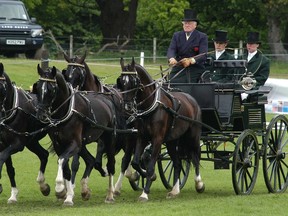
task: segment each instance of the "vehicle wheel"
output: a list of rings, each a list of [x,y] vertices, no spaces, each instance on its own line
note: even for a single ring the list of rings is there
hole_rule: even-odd
[[[266,185],[269,192],[274,193],[279,193],[283,192],[287,189],[288,179],[288,156],[288,139],[288,121],[286,117],[282,115],[278,115],[271,120],[269,124],[266,132],[264,144],[263,163],[263,172]]]
[[[170,159],[170,157],[166,149],[166,148],[167,147],[163,148],[161,153],[157,161],[159,174],[162,182],[166,189],[172,189],[173,185],[174,173],[173,163]],[[188,178],[191,164],[188,160],[184,159],[182,159],[182,166],[180,174],[180,189],[182,189],[186,183]]]
[[[257,137],[253,131],[249,129],[242,131],[239,137],[236,144],[233,157],[232,170],[232,177],[234,190],[237,195],[247,195],[251,193],[255,185],[259,167],[259,153]]]

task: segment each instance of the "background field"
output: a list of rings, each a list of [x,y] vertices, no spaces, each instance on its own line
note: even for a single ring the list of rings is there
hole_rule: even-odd
[[[278,194],[269,194],[264,183],[261,165],[259,169],[259,173],[256,185],[252,194],[248,196],[235,196],[232,184],[231,170],[213,170],[213,163],[201,161],[201,174],[207,188],[203,194],[197,194],[194,188],[193,171],[191,169],[190,178],[178,198],[171,200],[165,199],[167,191],[161,183],[160,176],[153,184],[151,190],[150,199],[148,203],[139,203],[137,200],[142,191],[133,191],[126,178],[124,182],[121,196],[116,198],[115,204],[105,204],[104,201],[108,184],[108,179],[102,177],[95,171],[92,172],[89,184],[92,191],[92,195],[89,201],[82,201],[80,191],[80,181],[83,170],[83,161],[81,160],[80,170],[77,176],[74,203],[74,207],[62,207],[62,201],[57,201],[54,192],[55,182],[57,167],[57,158],[54,154],[49,156],[49,162],[46,171],[46,181],[51,185],[51,194],[47,197],[43,197],[36,182],[37,172],[38,174],[39,161],[35,155],[25,149],[24,151],[13,155],[14,164],[16,172],[16,180],[19,191],[18,203],[11,205],[6,204],[10,194],[10,186],[4,165],[2,175],[0,182],[3,186],[3,191],[0,195],[0,215],[72,215],[144,215],[149,214],[154,216],[171,215],[264,215],[286,215],[288,209],[287,205],[288,193]],[[30,61],[23,59],[2,59],[6,71],[11,79],[16,82],[17,86],[27,89],[38,79],[36,68],[39,61]],[[117,77],[120,73],[119,61],[111,62],[94,62],[90,61],[89,65],[94,73],[102,77],[105,83],[114,83]],[[284,78],[285,67],[281,64],[274,68],[273,77],[279,77]],[[146,65],[150,72],[158,77],[159,69],[159,64]],[[62,61],[51,61],[50,66],[54,65],[62,70],[67,64]],[[122,153],[120,153],[116,159],[117,166],[116,170],[115,181],[116,182],[119,172]],[[46,136],[41,142],[45,148],[48,148],[50,141]],[[96,150],[96,143],[89,144],[89,149],[93,154]]]

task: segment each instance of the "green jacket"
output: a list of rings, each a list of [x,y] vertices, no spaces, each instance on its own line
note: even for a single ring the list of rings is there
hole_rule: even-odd
[[[234,68],[215,68],[212,66],[206,66],[206,70],[209,70],[211,74],[211,80],[214,82],[220,82],[222,83],[231,82],[235,79],[233,79],[235,71],[234,72]],[[231,54],[226,51],[217,59],[220,60],[235,60],[235,58]],[[214,52],[213,54],[209,55],[214,61],[216,58],[216,56]]]
[[[258,50],[257,52],[248,63],[247,68],[247,72],[251,72],[256,81],[256,87],[263,86],[268,78],[270,73],[270,60],[260,52]],[[247,59],[247,54],[246,52],[243,56],[243,59]],[[240,74],[242,74],[245,72],[244,69],[240,69]]]

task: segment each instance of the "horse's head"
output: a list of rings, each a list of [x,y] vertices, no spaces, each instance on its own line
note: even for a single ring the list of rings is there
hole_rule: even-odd
[[[124,60],[125,59],[121,58],[120,63],[122,70],[120,77],[117,78],[117,87],[121,92],[122,90],[125,111],[129,112],[130,113],[134,112],[136,108],[136,95],[138,91],[141,87],[141,83],[136,70],[134,58],[132,60],[131,64],[129,64],[125,66],[124,64]]]
[[[49,120],[51,113],[51,108],[53,103],[56,98],[58,87],[56,79],[57,70],[53,65],[53,68],[48,68],[48,69],[44,71],[38,64],[37,70],[40,77],[36,84],[34,86],[33,92],[36,94],[38,102],[37,118],[42,121],[46,123],[48,119]]]
[[[67,82],[71,83],[71,84],[73,88],[77,88],[81,91],[84,85],[86,74],[85,63],[86,53],[81,57],[76,56],[72,58],[69,58],[65,53],[64,56],[65,60],[68,62],[67,68],[62,71],[62,73],[64,77]]]
[[[4,67],[2,63],[0,63],[0,104],[1,112],[1,116],[2,118],[2,114],[5,110],[5,109],[4,105],[7,97],[7,92],[8,88],[6,78],[4,75]]]

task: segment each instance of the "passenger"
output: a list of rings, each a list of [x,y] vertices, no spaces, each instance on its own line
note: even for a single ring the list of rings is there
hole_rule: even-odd
[[[235,58],[231,54],[226,51],[226,47],[228,44],[227,31],[221,30],[216,30],[215,33],[215,38],[213,39],[215,52],[212,53],[207,56],[210,57],[214,60],[235,60]],[[206,67],[206,70],[209,70],[211,73],[211,81],[214,82],[218,82],[223,83],[232,82],[234,77],[234,68],[224,68],[226,67],[220,68],[214,68],[213,65]]]
[[[256,87],[263,86],[268,78],[270,73],[270,62],[268,58],[259,50],[258,49],[261,43],[259,39],[259,33],[257,32],[248,32],[247,35],[247,39],[246,46],[247,50],[244,54],[242,59],[247,59],[248,63],[247,68],[247,72],[251,72],[256,81]],[[244,72],[242,68],[242,72],[239,73],[242,74],[246,71]]]
[[[169,76],[170,83],[197,83],[205,69],[204,64],[206,58],[206,54],[208,50],[208,38],[206,34],[196,30],[197,25],[198,27],[199,22],[193,10],[189,9],[184,9],[184,17],[182,20],[183,27],[183,31],[179,31],[174,33],[168,49],[167,56],[169,65],[173,66],[172,70]]]

